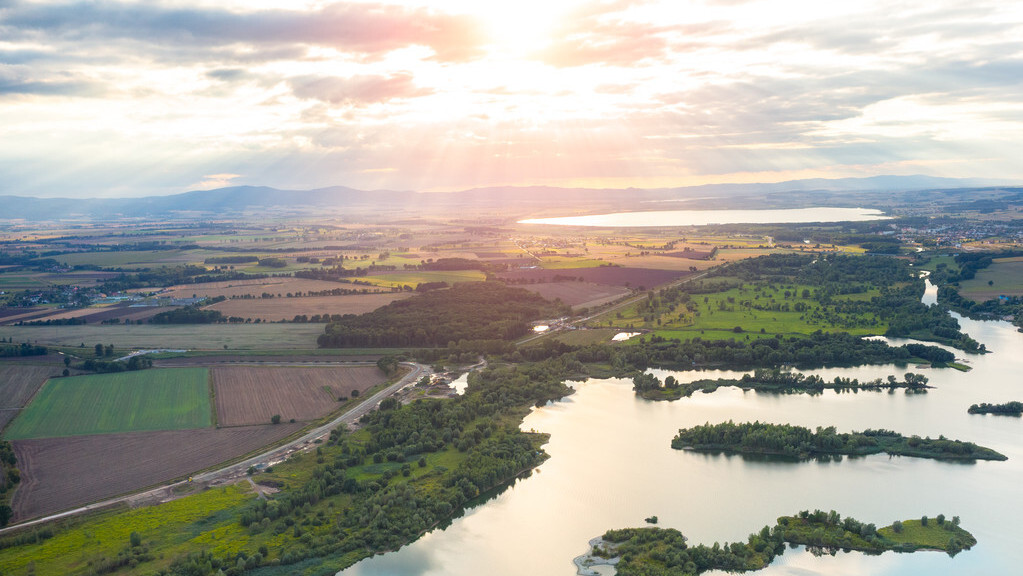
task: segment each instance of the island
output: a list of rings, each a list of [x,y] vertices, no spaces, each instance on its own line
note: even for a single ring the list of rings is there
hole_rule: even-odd
[[[1001,404],[992,404],[984,403],[971,405],[967,411],[971,414],[985,414],[1004,415],[1019,416],[1023,415],[1023,402],[1016,401],[1013,401]]]
[[[974,546],[977,541],[969,532],[960,527],[958,516],[948,520],[941,513],[932,520],[927,515],[915,520],[896,521],[890,526],[878,529],[873,524],[863,523],[851,517],[842,518],[837,512],[816,510],[778,518],[776,526],[765,526],[758,532],[749,535],[747,542],[689,546],[686,537],[676,529],[651,527],[608,530],[603,536],[590,541],[590,552],[575,559],[579,574],[586,576],[597,574],[591,567],[603,564],[616,565],[617,576],[645,576],[696,575],[710,570],[747,571],[763,569],[784,552],[786,544],[810,546],[816,551],[833,554],[840,550],[855,550],[877,555],[886,551],[911,552],[922,550],[946,551],[951,557]]]
[[[739,424],[729,421],[718,424],[707,424],[680,430],[670,443],[673,449],[781,456],[795,458],[800,460],[841,455],[869,455],[883,452],[892,455],[949,460],[992,460],[1005,461],[1007,457],[991,449],[968,442],[947,439],[943,436],[936,439],[913,436],[907,437],[895,432],[882,429],[839,434],[834,427],[819,427],[814,431],[800,426],[756,422]]]
[[[839,391],[852,390],[894,390],[900,388],[915,392],[924,392],[931,387],[927,385],[929,379],[922,374],[906,373],[900,382],[895,375],[890,375],[885,379],[878,378],[873,380],[861,382],[857,379],[837,376],[832,381],[828,381],[817,375],[810,375],[775,368],[771,369],[756,369],[753,374],[745,374],[739,379],[702,379],[687,383],[681,383],[672,376],[668,375],[662,383],[656,376],[647,373],[639,374],[633,378],[633,388],[637,395],[650,400],[676,400],[683,397],[688,397],[698,390],[707,393],[715,391],[719,388],[733,386],[748,390],[788,393],[819,393],[826,389]]]

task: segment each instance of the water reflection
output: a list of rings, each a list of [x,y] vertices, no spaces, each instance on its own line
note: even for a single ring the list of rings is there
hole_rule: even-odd
[[[694,543],[735,542],[786,514],[817,507],[878,524],[925,515],[957,515],[981,543],[953,559],[942,553],[864,555],[856,552],[817,557],[801,549],[788,551],[757,576],[829,575],[1011,574],[1023,563],[1023,525],[1014,520],[1023,514],[1023,499],[1017,495],[1023,468],[1022,420],[968,415],[968,405],[981,402],[999,403],[1023,397],[1018,377],[1023,371],[1023,336],[1008,324],[960,319],[963,329],[997,353],[967,356],[974,370],[929,369],[925,372],[934,388],[928,394],[834,393],[803,395],[747,392],[731,387],[673,402],[649,402],[634,397],[629,380],[594,380],[574,384],[579,391],[568,400],[534,410],[522,425],[553,435],[546,449],[552,456],[533,477],[523,480],[452,522],[446,530],[432,532],[398,552],[369,559],[342,573],[348,575],[532,575],[572,576],[576,571],[571,559],[585,551],[587,540],[609,528],[644,525],[643,518],[657,514],[660,526],[680,529]],[[876,455],[829,461],[792,462],[671,450],[670,441],[679,428],[728,420],[753,420],[809,426],[835,426],[841,431],[885,428],[908,434],[969,440],[1007,454],[1009,461],[968,464]],[[871,366],[810,371],[828,380],[838,376],[863,380],[920,371],[917,367]],[[654,370],[660,378],[672,373],[683,382],[704,378],[736,378],[743,373],[730,371],[674,372]]]

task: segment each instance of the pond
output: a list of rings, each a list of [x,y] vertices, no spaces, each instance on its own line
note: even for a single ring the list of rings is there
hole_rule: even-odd
[[[368,559],[341,573],[347,576],[390,575],[502,575],[572,576],[576,571],[571,559],[586,551],[588,540],[610,528],[643,526],[645,517],[657,514],[660,526],[679,529],[693,543],[734,542],[787,514],[819,508],[885,526],[896,519],[958,515],[980,544],[953,559],[939,552],[869,556],[854,552],[816,558],[801,549],[788,551],[767,569],[753,574],[768,576],[823,575],[1010,574],[1023,564],[1023,500],[1017,490],[1023,471],[1023,419],[966,414],[970,403],[1023,400],[1018,374],[1023,373],[1023,336],[1007,323],[960,320],[965,330],[995,353],[967,358],[972,371],[878,366],[807,371],[831,380],[837,375],[866,379],[922,371],[936,388],[925,394],[875,392],[781,395],[726,388],[673,402],[653,402],[635,398],[629,380],[607,379],[574,383],[578,393],[532,412],[521,427],[550,433],[549,459],[533,473],[487,502],[397,552]],[[731,420],[837,427],[841,431],[886,428],[906,434],[967,440],[996,449],[1009,457],[1009,461],[966,464],[879,455],[828,462],[789,462],[674,451],[669,442],[680,427]],[[661,378],[671,373],[681,381],[742,374],[722,371],[676,372],[653,370]]]

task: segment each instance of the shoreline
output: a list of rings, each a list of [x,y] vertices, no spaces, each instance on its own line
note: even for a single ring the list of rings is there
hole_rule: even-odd
[[[612,558],[604,558],[599,556],[595,556],[592,552],[595,547],[612,551],[616,548],[615,544],[604,541],[602,537],[598,536],[588,541],[589,546],[588,550],[585,554],[575,557],[573,561],[577,569],[577,576],[600,576],[599,572],[592,569],[595,566],[616,566],[620,560],[620,556],[616,556]]]

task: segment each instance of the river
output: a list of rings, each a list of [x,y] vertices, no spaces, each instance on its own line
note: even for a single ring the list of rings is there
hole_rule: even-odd
[[[888,219],[881,211],[873,209],[824,207],[811,208],[748,210],[674,210],[614,213],[607,214],[529,219],[517,222],[521,224],[535,224],[581,226],[624,227],[687,226],[723,224],[751,224],[862,221]]]
[[[960,320],[965,330],[994,353],[966,358],[973,371],[878,366],[810,371],[832,380],[837,375],[868,379],[912,371],[925,373],[935,388],[924,394],[875,392],[781,395],[726,388],[673,402],[653,402],[635,398],[629,380],[605,379],[575,383],[576,394],[531,412],[521,427],[550,433],[549,458],[536,472],[453,521],[446,529],[433,531],[400,551],[368,559],[340,573],[346,576],[413,575],[573,576],[572,558],[586,551],[587,541],[607,529],[644,525],[643,518],[657,514],[660,526],[680,529],[692,543],[738,541],[780,516],[806,509],[832,510],[881,526],[898,519],[958,515],[980,544],[953,559],[938,551],[870,556],[855,552],[817,558],[802,549],[789,550],[758,576],[1011,574],[1023,564],[1023,500],[1017,490],[1023,474],[1023,420],[1014,417],[969,415],[966,410],[972,403],[1023,400],[1019,377],[1023,372],[1023,336],[1008,323]],[[968,440],[998,450],[1010,458],[1005,462],[953,463],[880,455],[829,462],[789,462],[674,451],[669,442],[679,427],[730,420],[757,420],[814,427],[834,425],[841,431],[886,428],[907,434]],[[722,371],[676,372],[653,370],[660,378],[672,373],[681,381],[742,374]]]

